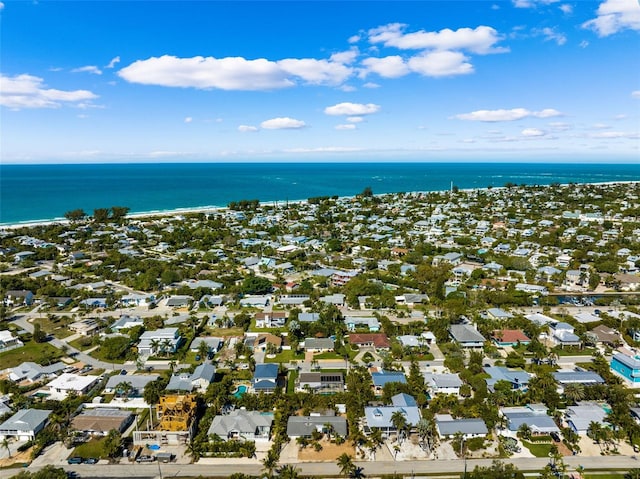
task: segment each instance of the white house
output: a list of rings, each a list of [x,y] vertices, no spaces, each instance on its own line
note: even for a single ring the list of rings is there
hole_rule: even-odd
[[[54,411],[50,410],[28,409],[22,409],[16,413],[0,425],[0,440],[11,438],[16,438],[21,441],[26,441],[33,440],[38,432],[44,428],[48,420],[49,415]]]

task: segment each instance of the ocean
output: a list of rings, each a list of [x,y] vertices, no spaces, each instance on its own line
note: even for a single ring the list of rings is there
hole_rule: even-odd
[[[204,207],[225,207],[229,202],[245,199],[257,199],[263,202],[303,200],[314,196],[354,196],[370,186],[374,194],[419,191],[448,190],[452,184],[460,188],[500,187],[508,183],[535,185],[545,185],[553,183],[586,183],[622,181],[640,181],[640,164],[514,163],[219,163],[99,164],[29,165],[0,165],[0,225],[59,219],[68,211],[81,208],[90,215],[97,208],[127,206],[132,214]]]

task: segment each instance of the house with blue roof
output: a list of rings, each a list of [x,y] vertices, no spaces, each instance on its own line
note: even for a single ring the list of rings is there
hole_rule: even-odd
[[[364,433],[368,434],[374,429],[380,429],[383,435],[387,436],[391,433],[397,431],[391,419],[394,413],[400,411],[404,416],[407,424],[410,429],[416,426],[421,418],[420,410],[413,397],[406,394],[401,393],[392,397],[392,405],[365,407]]]
[[[530,374],[521,369],[511,369],[499,366],[488,366],[484,367],[484,372],[491,376],[485,380],[489,391],[493,392],[495,384],[499,381],[506,381],[511,384],[512,389],[525,392],[528,388],[528,383],[531,378]]]
[[[640,383],[640,357],[636,356],[631,356],[621,352],[619,352],[613,355],[610,365],[611,370],[621,376],[626,380],[634,384],[636,383]]]
[[[406,384],[406,377],[404,372],[398,371],[383,371],[374,372],[371,374],[376,394],[381,394],[384,387],[387,383],[396,382]]]
[[[254,375],[252,381],[252,387],[255,392],[265,392],[269,393],[275,391],[277,384],[279,368],[278,364],[272,363],[256,364]]]

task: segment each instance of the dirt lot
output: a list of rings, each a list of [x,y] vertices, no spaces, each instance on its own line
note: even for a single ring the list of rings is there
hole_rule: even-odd
[[[17,463],[31,463],[31,452],[32,448],[30,448],[25,451],[17,453],[12,453],[11,458],[5,457],[0,460],[0,467],[7,467]]]
[[[323,449],[317,453],[312,446],[309,446],[304,449],[298,449],[298,459],[302,461],[335,461],[341,454],[346,453],[355,458],[355,452],[354,448],[351,444],[346,442],[341,445],[337,445],[323,439],[320,443]]]

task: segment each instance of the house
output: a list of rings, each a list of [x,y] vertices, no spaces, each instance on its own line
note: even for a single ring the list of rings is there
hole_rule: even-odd
[[[432,397],[438,394],[451,394],[459,396],[460,392],[460,387],[464,384],[458,375],[459,374],[444,374],[426,373],[424,375],[425,381],[425,385],[428,390],[430,397]]]
[[[392,397],[392,405],[384,406],[371,406],[365,407],[365,411],[364,432],[368,434],[374,429],[380,429],[383,435],[387,436],[392,432],[397,430],[392,420],[393,414],[397,412],[402,413],[409,428],[413,428],[417,425],[421,418],[420,410],[414,398],[406,394],[401,393]]]
[[[151,304],[155,302],[155,296],[152,294],[138,294],[133,293],[122,296],[119,301],[121,307],[137,307]]]
[[[640,383],[640,357],[631,353],[624,349],[623,352],[618,352],[613,355],[610,365],[611,370],[633,384]]]
[[[184,308],[189,306],[193,300],[192,296],[184,295],[173,295],[164,300],[164,304],[166,307],[177,308]]]
[[[492,339],[498,347],[517,346],[520,344],[525,345],[529,344],[532,341],[520,330],[504,329],[502,330],[496,330],[493,332]]]
[[[174,354],[178,349],[183,340],[180,334],[178,328],[172,327],[174,328],[163,328],[152,331],[146,331],[140,336],[138,345],[137,347],[139,356],[147,357],[156,354]]]
[[[252,381],[252,387],[255,392],[274,392],[278,384],[278,364],[272,363],[256,364],[254,375]]]
[[[578,336],[574,334],[574,327],[567,323],[563,322],[557,322],[549,325],[551,335],[551,339],[556,345],[565,346],[581,346],[582,342]]]
[[[587,335],[594,339],[597,344],[603,345],[611,347],[615,347],[621,343],[621,339],[619,334],[617,331],[602,324],[597,326],[588,332]]]
[[[334,373],[310,372],[301,372],[296,381],[296,391],[311,391],[322,394],[340,392],[344,392],[344,379],[342,373],[338,372]]]
[[[138,316],[123,315],[119,319],[110,326],[111,332],[118,333],[124,330],[127,330],[139,326],[144,326],[144,322],[142,318]]]
[[[72,323],[68,326],[70,330],[77,334],[81,336],[92,336],[98,333],[102,328],[102,323],[96,318],[86,318]]]
[[[533,284],[522,283],[518,283],[515,287],[515,291],[521,291],[526,293],[535,294],[545,296],[549,293],[547,287],[539,285]]]
[[[255,307],[261,309],[263,309],[270,305],[271,299],[271,295],[257,295],[255,296],[246,296],[240,300],[240,305],[243,307]]]
[[[187,373],[173,374],[170,379],[165,389],[171,391],[179,391],[190,392],[194,390],[204,393],[208,387],[213,381],[216,369],[211,363],[204,363],[197,366],[193,373]]]
[[[104,388],[104,393],[109,394],[118,394],[119,385],[123,383],[128,383],[129,387],[128,398],[139,397],[143,396],[145,385],[158,379],[160,375],[154,374],[134,374],[125,376],[119,375],[114,375],[110,376]]]
[[[453,340],[457,342],[462,348],[482,348],[486,339],[472,326],[467,324],[454,324],[449,327],[449,333]]]
[[[70,394],[82,395],[88,393],[93,386],[99,381],[99,377],[92,375],[85,375],[83,376],[71,373],[64,373],[59,376],[48,383],[47,386],[49,390],[50,399],[56,399],[61,400],[65,398]]]
[[[604,384],[605,382],[603,378],[598,374],[592,371],[580,370],[562,370],[551,373],[560,387],[559,388],[561,394],[563,391],[565,386],[569,384],[580,384],[586,386],[597,384]]]
[[[320,314],[318,313],[313,313],[303,312],[298,314],[298,321],[301,322],[310,323],[318,321],[320,318]]]
[[[207,355],[212,355],[220,351],[224,343],[224,339],[217,337],[195,337],[191,343],[189,348],[191,352],[199,352],[202,343],[205,343],[207,350]]]
[[[478,418],[463,418],[455,419],[449,414],[436,414],[435,417],[436,430],[441,438],[450,438],[461,432],[464,439],[470,439],[476,437],[486,436],[488,432],[486,425],[482,419]]]
[[[528,425],[533,434],[542,434],[559,433],[559,429],[552,418],[548,415],[548,411],[546,406],[542,404],[530,404],[520,407],[501,407],[500,414],[507,419],[507,429],[509,437],[515,437],[519,431],[520,427],[524,424]]]
[[[371,373],[374,388],[377,394],[381,394],[384,387],[387,383],[397,382],[399,383],[406,384],[406,377],[404,372],[398,371],[386,371],[382,370]]]
[[[92,309],[99,308],[107,308],[107,302],[106,298],[97,297],[88,298],[83,300],[79,302],[80,306],[84,306],[84,307]]]
[[[132,423],[135,417],[131,412],[115,408],[97,408],[93,409],[88,409],[83,411],[72,419],[71,424],[71,429],[87,434],[95,436],[106,436],[110,430],[116,430],[123,434]]]
[[[391,344],[386,334],[382,333],[367,333],[369,334],[361,333],[353,333],[348,335],[348,341],[350,344],[354,344],[360,347],[373,347],[378,350],[383,349],[389,349]]]
[[[499,381],[505,381],[511,384],[511,389],[522,391],[526,391],[531,375],[523,370],[521,369],[511,369],[499,366],[485,366],[483,369],[486,374],[489,374],[490,377],[485,380],[489,391],[493,392],[495,384]]]
[[[335,347],[335,343],[334,339],[330,338],[316,338],[311,337],[305,338],[304,345],[304,350],[307,352],[328,352],[333,351]]]
[[[256,328],[273,328],[282,327],[285,325],[287,317],[287,313],[283,311],[272,311],[268,312],[264,312],[256,313],[254,317],[256,322]]]
[[[66,368],[66,364],[59,362],[46,366],[42,366],[32,362],[24,362],[19,365],[9,370],[9,379],[14,382],[19,382],[24,381],[27,383],[34,383],[41,380],[55,377],[60,372]]]
[[[513,318],[512,314],[500,308],[491,308],[487,310],[486,314],[488,318],[493,319],[500,320],[504,320]]]
[[[27,441],[34,440],[36,436],[47,424],[48,418],[53,411],[52,410],[30,409],[21,409],[0,425],[0,440],[15,438],[20,441]]]
[[[283,341],[281,337],[268,333],[266,334],[261,334],[256,337],[253,343],[252,348],[254,350],[258,350],[266,352],[268,344],[272,344],[276,351],[279,351],[282,347]]]
[[[269,412],[249,411],[237,409],[226,415],[216,415],[213,420],[207,432],[208,437],[216,436],[225,441],[232,440],[259,441],[268,440],[273,422],[273,413]]]
[[[308,416],[289,416],[287,423],[287,436],[292,439],[300,437],[305,437],[310,438],[315,431],[325,434],[338,435],[344,438],[347,434],[347,423],[346,418],[340,416],[322,415],[312,415]]]
[[[353,332],[357,329],[364,328],[369,330],[367,331],[374,333],[380,331],[380,325],[379,320],[375,317],[363,317],[347,316],[344,318],[344,322],[349,332]]]
[[[550,317],[540,313],[533,313],[525,316],[526,319],[540,326],[555,322],[556,320]]]
[[[9,290],[5,292],[4,302],[6,306],[21,306],[25,305],[28,306],[32,305],[34,300],[34,295],[32,291],[26,290]]]
[[[0,333],[0,352],[3,352],[15,349],[24,346],[24,343],[18,338],[13,336],[12,332],[7,330],[2,330]]]
[[[344,294],[336,293],[335,294],[324,296],[319,299],[321,302],[341,307],[345,305],[345,300],[346,296]]]
[[[565,421],[570,428],[575,432],[582,435],[586,434],[590,424],[593,422],[600,424],[602,426],[610,426],[605,420],[607,413],[603,407],[603,406],[594,402],[581,402],[574,406],[568,407],[565,412]]]

